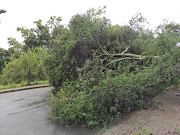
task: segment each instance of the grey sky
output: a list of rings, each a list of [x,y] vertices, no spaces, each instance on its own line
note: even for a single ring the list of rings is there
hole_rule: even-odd
[[[146,17],[151,26],[154,27],[163,22],[163,19],[166,18],[171,21],[176,21],[174,22],[180,23],[180,11],[179,7],[180,3],[180,0],[27,0],[29,1],[21,0],[1,0],[0,5],[0,9],[5,9],[7,12],[3,14],[0,14],[0,47],[7,49],[9,46],[7,42],[7,38],[10,37],[16,38],[20,42],[22,41],[20,32],[16,32],[16,27],[25,27],[29,28],[34,27],[33,21],[41,19],[44,23],[52,16],[61,16],[63,20],[61,24],[68,24],[68,22],[72,16],[78,13],[82,13],[91,8],[96,8],[100,6],[107,6],[106,14],[107,18],[111,19],[112,24],[118,24],[120,25],[127,24],[133,15],[138,12],[141,12],[144,17]]]

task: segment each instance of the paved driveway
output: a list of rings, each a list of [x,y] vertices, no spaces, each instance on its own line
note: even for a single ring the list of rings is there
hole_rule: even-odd
[[[23,91],[15,92],[10,93],[0,94],[0,135],[91,135],[95,132],[91,130],[80,126],[75,127],[70,129],[65,127],[64,126],[57,122],[53,122],[50,117],[48,113],[50,112],[50,110],[47,105],[47,100],[49,99],[49,95],[48,93],[50,92],[51,88],[47,87],[45,88],[41,88]]]

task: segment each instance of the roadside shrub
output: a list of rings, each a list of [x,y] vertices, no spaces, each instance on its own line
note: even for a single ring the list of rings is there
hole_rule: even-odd
[[[58,97],[53,96],[51,102],[52,113],[55,119],[60,119],[64,124],[71,125],[83,124],[84,125],[93,128],[97,128],[101,124],[106,124],[112,121],[112,120],[120,117],[122,113],[127,112],[134,111],[132,110],[143,108],[147,108],[150,104],[151,99],[156,95],[162,92],[167,86],[172,85],[173,78],[177,80],[178,75],[175,75],[173,68],[175,68],[164,62],[162,62],[159,67],[153,67],[144,70],[135,74],[132,73],[128,74],[121,74],[114,77],[109,76],[105,79],[101,80],[97,85],[95,85],[91,88],[86,87],[85,86],[83,90],[82,87],[77,87],[80,81],[73,85],[69,85],[67,84],[65,89],[61,89],[57,96]],[[62,96],[63,92],[67,93]],[[157,65],[157,61],[153,63]]]

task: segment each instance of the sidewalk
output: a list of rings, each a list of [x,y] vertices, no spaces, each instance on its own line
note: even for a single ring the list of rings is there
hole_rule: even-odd
[[[16,88],[8,89],[4,90],[0,90],[0,94],[12,92],[14,92],[26,90],[33,89],[46,87],[50,87],[50,85],[34,85],[36,86],[31,86]]]

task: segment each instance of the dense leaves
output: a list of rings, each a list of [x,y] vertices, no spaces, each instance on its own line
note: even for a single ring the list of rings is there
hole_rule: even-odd
[[[8,63],[10,60],[10,53],[11,55],[10,50],[6,50],[2,48],[0,48],[0,76],[2,72],[2,70],[5,66],[5,63]]]
[[[112,25],[110,20],[105,17],[105,7],[101,8],[91,9],[81,14],[74,15],[66,27],[60,24],[62,18],[51,17],[49,21],[43,25],[41,20],[34,22],[37,28],[27,29],[23,27],[16,29],[21,32],[24,39],[23,45],[12,38],[9,38],[9,43],[12,51],[11,58],[12,61],[5,65],[1,76],[1,80],[3,84],[12,83],[19,83],[23,81],[43,80],[48,78],[51,85],[55,87],[55,91],[52,95],[52,100],[49,102],[52,110],[52,115],[55,120],[60,120],[67,125],[73,125],[82,124],[89,127],[96,128],[101,124],[105,125],[117,118],[120,118],[122,113],[129,112],[141,108],[147,108],[150,104],[152,98],[165,90],[169,86],[173,85],[178,86],[180,82],[180,47],[178,47],[180,43],[180,24],[172,22],[165,21],[154,30],[145,29],[146,20],[139,12],[132,18],[127,25]],[[6,53],[2,49],[3,59]]]
[[[20,58],[15,59],[7,64],[5,64],[5,68],[3,70],[1,77],[1,83],[5,85],[13,83],[20,83],[24,81],[25,82],[29,82],[27,83],[37,80],[35,81],[43,80],[47,80],[47,76],[43,62],[43,58],[47,55],[47,50],[46,50],[42,48],[37,48],[34,50],[30,50],[30,48],[26,54],[22,54],[18,57]]]
[[[61,38],[57,48],[52,49],[50,56],[47,58],[46,62],[51,64],[48,69],[50,75],[53,79],[54,83],[52,83],[56,88],[56,95],[52,95],[52,99],[50,103],[54,119],[60,119],[64,124],[71,125],[82,124],[94,128],[98,127],[101,123],[105,125],[115,119],[120,117],[122,113],[132,111],[141,108],[145,108],[149,106],[152,98],[166,89],[169,85],[179,85],[180,61],[179,59],[180,49],[176,44],[180,41],[179,24],[171,22],[158,26],[155,32],[145,29],[141,24],[146,20],[140,15],[136,14],[135,18],[130,21],[130,25],[118,26],[120,25],[111,25],[110,20],[103,16],[104,9],[92,9],[83,14],[78,14],[72,17],[69,26],[69,36],[65,38],[66,42],[63,43]],[[69,42],[74,44],[69,46]]]

